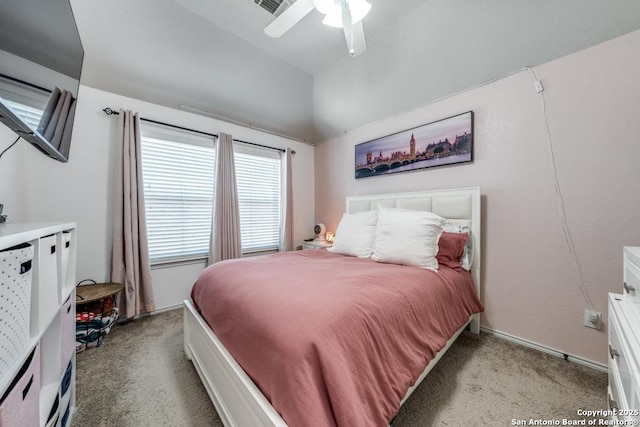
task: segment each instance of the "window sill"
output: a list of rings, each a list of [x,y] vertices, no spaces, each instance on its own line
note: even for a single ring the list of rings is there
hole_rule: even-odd
[[[243,258],[257,256],[270,254],[274,254],[280,252],[276,249],[266,249],[264,250],[259,250],[248,252],[243,253],[242,256]]]
[[[160,261],[156,261],[151,263],[151,270],[161,269],[166,268],[170,268],[193,264],[205,264],[206,267],[207,257],[205,256],[199,256],[199,257],[180,259]]]
[[[179,266],[194,264],[206,264],[208,257],[204,255],[190,258],[167,260],[151,262],[151,270],[177,267]],[[241,257],[243,258],[264,255],[277,253],[280,252],[276,249],[267,249],[243,253]]]

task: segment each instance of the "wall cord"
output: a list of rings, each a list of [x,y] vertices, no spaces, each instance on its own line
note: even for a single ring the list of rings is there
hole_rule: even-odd
[[[0,153],[0,157],[1,159],[2,155],[15,145],[20,139],[22,137],[18,137],[14,142],[1,152]]]
[[[580,264],[575,250],[575,246],[573,240],[567,220],[564,200],[559,182],[554,145],[551,134],[545,96],[541,83],[532,68],[525,67],[531,74],[534,80],[534,85],[537,91],[541,96],[543,111],[545,122],[545,133],[546,133],[553,174],[553,179],[557,203],[563,232],[567,246],[571,259],[572,267],[578,280],[578,286],[581,293],[589,310],[593,310],[593,306],[584,285],[584,278]]]

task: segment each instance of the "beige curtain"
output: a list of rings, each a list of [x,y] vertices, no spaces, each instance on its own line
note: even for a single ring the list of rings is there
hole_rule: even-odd
[[[152,286],[148,248],[141,159],[140,120],[138,115],[121,109],[119,113],[115,187],[111,282],[125,284],[124,290],[120,296],[121,314],[129,320],[143,312],[152,312],[155,308]]]
[[[281,200],[283,201],[281,205],[282,206],[279,251],[288,251],[293,250],[293,235],[292,231],[293,217],[292,184],[292,175],[291,171],[292,165],[292,150],[289,147],[283,155],[283,163],[282,174],[283,178],[282,195]]]
[[[75,109],[76,109],[76,101],[71,92],[55,87],[50,96],[42,115],[37,129],[39,133],[66,157],[68,156]]]
[[[212,220],[212,229],[208,262],[209,265],[219,261],[242,257],[239,211],[232,136],[224,133],[220,133],[217,149],[216,160],[216,184]]]

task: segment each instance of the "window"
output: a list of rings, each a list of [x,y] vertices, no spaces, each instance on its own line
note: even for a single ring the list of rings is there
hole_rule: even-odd
[[[18,103],[13,101],[5,100],[6,104],[18,114],[31,129],[36,130],[40,122],[43,112],[43,110],[26,105]]]
[[[213,139],[188,132],[173,131],[163,127],[149,125],[145,123],[142,127],[142,161],[150,260],[152,264],[206,257],[209,249],[214,183],[214,170],[215,152]]]
[[[185,131],[175,130],[143,122],[141,129],[142,143],[142,162],[150,259],[152,265],[163,263],[206,258],[209,250],[214,189],[215,152],[213,139]],[[281,221],[281,164],[280,155],[277,151],[235,143],[234,148],[240,219],[242,253],[249,254],[277,251],[279,246]]]
[[[279,153],[273,150],[263,149],[242,144],[235,144],[234,151],[240,218],[242,253],[247,254],[268,251],[277,251],[279,246],[281,217],[280,208],[281,184],[281,175],[280,168],[281,162]]]
[[[0,75],[0,95],[6,104],[10,106],[33,130],[37,129],[42,115],[49,98],[50,92],[45,91]]]

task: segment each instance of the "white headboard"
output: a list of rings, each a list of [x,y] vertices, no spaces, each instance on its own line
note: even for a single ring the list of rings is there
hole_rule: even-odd
[[[474,256],[471,273],[479,296],[480,296],[481,248],[481,204],[480,191],[479,187],[469,188],[401,193],[361,196],[352,196],[346,197],[346,204],[345,211],[351,213],[374,210],[381,206],[387,207],[429,211],[447,219],[452,223],[470,226],[474,250]]]

